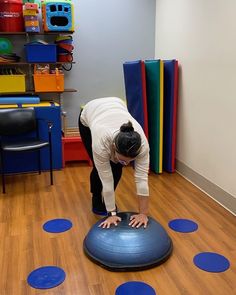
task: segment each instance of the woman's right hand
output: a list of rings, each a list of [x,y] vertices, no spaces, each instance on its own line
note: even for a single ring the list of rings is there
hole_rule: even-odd
[[[121,218],[117,216],[109,216],[108,218],[99,225],[99,227],[106,228],[111,228],[109,227],[113,224],[116,226],[119,224],[117,223],[121,221]]]

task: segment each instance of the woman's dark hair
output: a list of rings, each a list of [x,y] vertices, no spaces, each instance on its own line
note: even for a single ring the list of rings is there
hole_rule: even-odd
[[[139,133],[135,131],[132,124],[129,120],[128,123],[123,124],[120,128],[120,132],[116,135],[115,139],[115,143],[116,151],[120,154],[126,157],[134,158],[139,154],[141,145],[141,138]]]

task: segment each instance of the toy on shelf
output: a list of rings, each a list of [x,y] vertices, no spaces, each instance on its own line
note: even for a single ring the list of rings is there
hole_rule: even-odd
[[[12,44],[10,40],[6,38],[0,38],[0,54],[5,54],[12,53],[12,48],[13,48]]]
[[[74,7],[71,1],[61,0],[54,1],[50,0],[51,1],[43,1],[42,4],[42,11],[43,25],[44,31],[74,31]]]
[[[19,62],[21,58],[17,54],[12,52],[13,48],[13,46],[10,40],[6,38],[0,38],[0,64],[4,64],[13,63]],[[0,74],[2,74],[1,71]],[[1,69],[2,71],[2,68]],[[3,69],[4,71],[4,68]]]
[[[17,54],[13,53],[6,53],[4,54],[0,54],[0,64],[7,63],[5,64],[10,63],[14,63],[19,62],[21,58]]]
[[[41,0],[23,0],[24,5],[26,3],[37,3],[39,6],[40,8]]]
[[[39,4],[26,2],[23,8],[23,12],[25,23],[25,31],[28,32],[40,32],[40,28],[39,21],[38,13],[39,13],[38,5]]]
[[[3,32],[23,32],[24,30],[24,21],[22,12],[23,4],[22,0],[0,0],[0,31]]]
[[[74,47],[72,43],[73,43],[73,39],[71,35],[64,35],[62,36],[58,36],[55,41],[55,42],[57,46],[57,60],[60,62],[72,62],[73,60],[73,51]]]

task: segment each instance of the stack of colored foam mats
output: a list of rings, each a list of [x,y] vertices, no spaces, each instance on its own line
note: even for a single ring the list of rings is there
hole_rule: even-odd
[[[39,4],[26,2],[24,5],[23,10],[24,19],[25,25],[25,31],[28,32],[40,32],[39,18],[38,15],[39,11],[38,9],[38,5]]]
[[[176,136],[177,107],[178,91],[178,62],[175,60],[146,60],[145,62],[141,61],[137,61],[127,62],[123,64],[126,95],[128,108],[133,117],[140,123],[146,133],[148,130],[148,137],[150,148],[150,170],[156,173],[160,173],[164,170],[168,172],[175,172]],[[145,70],[143,74],[143,67],[145,67]],[[149,122],[146,127],[145,122]]]
[[[137,61],[125,62],[123,65],[125,84],[126,97],[127,101],[127,105],[128,109],[131,114],[139,123],[142,127],[148,139],[148,120],[147,103],[146,88],[145,67],[144,62],[140,60]]]
[[[72,62],[73,60],[73,52],[74,46],[72,45],[73,41],[73,39],[71,35],[61,35],[63,36],[58,36],[55,41],[55,42],[57,46],[57,60],[60,62]]]

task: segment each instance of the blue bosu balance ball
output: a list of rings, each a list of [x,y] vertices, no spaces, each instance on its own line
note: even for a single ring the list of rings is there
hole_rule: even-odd
[[[168,259],[172,252],[172,241],[163,227],[156,221],[153,218],[149,217],[148,227],[145,230],[143,226],[139,228],[132,228],[129,224],[131,215],[136,214],[129,212],[118,213],[118,215],[123,220],[116,226],[113,225],[108,229],[99,228],[99,224],[106,219],[106,217],[95,223],[86,236],[83,244],[85,253],[88,257],[90,259],[104,268],[114,271],[131,271],[145,269],[153,267],[162,263]]]

